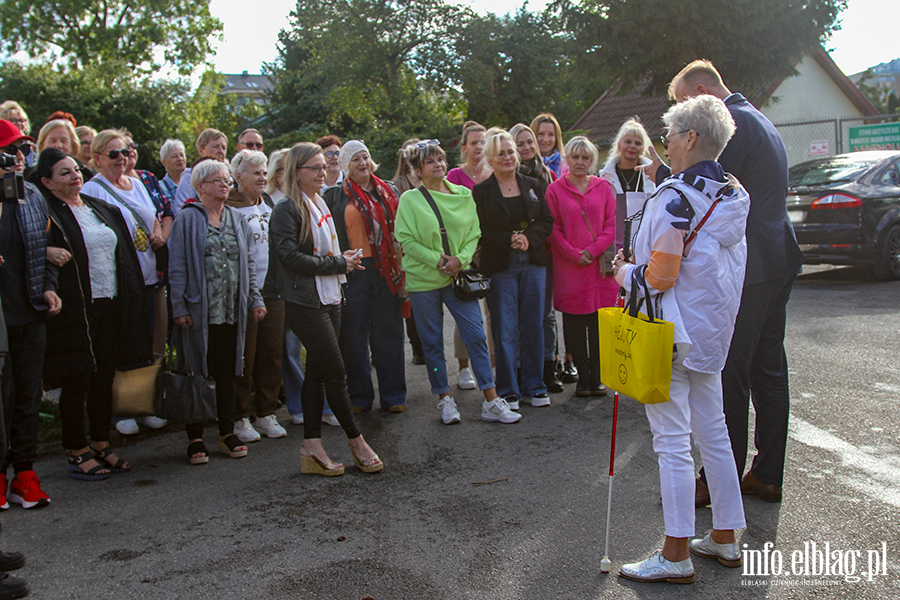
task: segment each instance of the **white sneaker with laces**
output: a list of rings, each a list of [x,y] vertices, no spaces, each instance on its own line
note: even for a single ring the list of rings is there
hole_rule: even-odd
[[[458,386],[460,389],[469,390],[476,389],[477,384],[469,368],[464,368],[459,370],[458,377]]]
[[[500,422],[506,424],[510,424],[519,421],[523,416],[512,411],[506,401],[499,397],[490,402],[483,402],[482,413],[482,420],[492,422]]]
[[[457,424],[460,422],[460,414],[454,399],[450,396],[442,397],[437,405],[437,406],[442,412],[442,420],[445,425]]]
[[[123,435],[134,435],[139,432],[139,428],[135,420],[136,419],[127,419],[116,422],[115,426],[118,432]]]
[[[644,582],[668,582],[682,584],[694,583],[695,578],[693,565],[690,557],[682,561],[672,562],[664,558],[661,552],[657,551],[646,560],[636,563],[625,564],[621,567],[619,575],[627,579]]]
[[[248,418],[244,418],[235,422],[234,429],[234,434],[244,443],[250,443],[259,441],[261,438],[260,434],[253,428]]]
[[[137,418],[136,421],[137,423],[145,426],[152,429],[159,429],[165,427],[169,423],[167,420],[152,416]]]
[[[291,421],[293,425],[303,425],[304,423],[304,417],[302,413],[301,413],[297,415],[291,415]]]
[[[509,407],[511,411],[518,411],[520,406],[520,400],[518,396],[514,395],[510,395],[503,398],[506,402]]]
[[[341,426],[336,417],[332,414],[323,414],[322,418],[322,422],[330,426],[337,427]]]
[[[273,414],[265,417],[257,418],[254,422],[255,428],[258,432],[263,434],[272,439],[282,438],[287,436],[287,432],[278,422],[277,417]]]

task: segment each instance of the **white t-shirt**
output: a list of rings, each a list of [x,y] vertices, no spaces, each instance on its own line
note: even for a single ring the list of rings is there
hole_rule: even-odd
[[[264,201],[260,201],[258,205],[247,207],[232,207],[243,215],[248,224],[251,231],[250,250],[254,261],[258,288],[263,289],[268,268],[269,256],[269,220],[272,210]]]
[[[83,186],[82,193],[103,200],[119,209],[133,238],[137,226],[132,210],[138,214],[148,231],[152,232],[156,216],[156,208],[141,181],[135,178],[128,177],[132,184],[132,188],[129,192],[116,187],[99,173]],[[137,256],[139,260],[145,285],[156,285],[158,281],[155,252],[150,246],[143,252],[137,251]],[[97,181],[102,180],[116,193],[115,197]],[[131,210],[122,203],[127,203]]]

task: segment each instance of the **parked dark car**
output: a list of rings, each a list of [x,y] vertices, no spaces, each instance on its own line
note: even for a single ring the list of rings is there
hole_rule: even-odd
[[[900,162],[900,151],[867,151],[825,157],[796,165],[790,168],[787,208],[798,242],[807,258],[806,264],[824,264],[870,266],[878,279],[900,279]]]

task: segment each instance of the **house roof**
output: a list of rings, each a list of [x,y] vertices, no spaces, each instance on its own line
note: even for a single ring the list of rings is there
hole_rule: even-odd
[[[244,71],[240,74],[224,74],[226,79],[225,84],[220,93],[238,93],[261,94],[272,89],[273,85],[272,81],[265,75],[250,75],[248,71]]]
[[[620,94],[621,80],[615,83],[571,126],[569,130],[587,130],[587,136],[602,147],[612,143],[621,124],[632,116],[639,116],[652,141],[665,133],[661,117],[671,104],[666,95],[648,96],[643,95],[649,84],[648,79],[626,94]],[[811,57],[815,60],[841,91],[863,115],[879,115],[879,112],[839,68],[824,49],[820,47],[811,53]],[[768,86],[745,95],[754,106],[763,106],[785,79],[779,79]]]

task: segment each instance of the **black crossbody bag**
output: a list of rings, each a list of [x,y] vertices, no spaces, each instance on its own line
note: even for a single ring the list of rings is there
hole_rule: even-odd
[[[492,290],[490,277],[483,274],[480,270],[471,267],[467,269],[462,269],[452,283],[454,293],[459,300],[476,300],[486,297]],[[428,202],[438,221],[444,253],[448,256],[452,256],[449,245],[446,229],[440,212],[434,200],[427,189],[423,185],[418,188]]]

